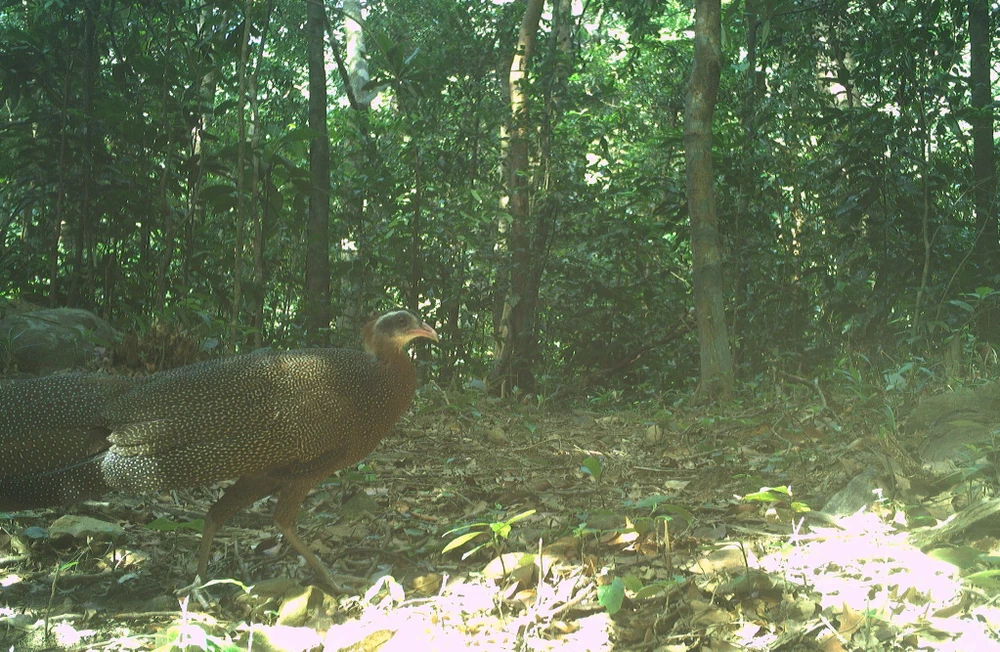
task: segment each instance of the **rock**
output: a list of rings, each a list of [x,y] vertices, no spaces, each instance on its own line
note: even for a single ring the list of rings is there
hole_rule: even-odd
[[[124,530],[121,526],[86,516],[72,515],[64,515],[52,523],[49,529],[49,537],[55,541],[69,538],[79,540],[93,539],[111,541],[120,541],[124,536]]]
[[[57,308],[40,310],[6,317],[0,321],[0,349],[5,349],[11,363],[24,373],[42,375],[82,366],[94,359],[97,346],[109,346],[118,340],[117,332],[105,321],[88,311],[68,308]]]
[[[878,491],[881,487],[874,469],[868,468],[863,472],[851,479],[845,487],[830,497],[823,509],[827,514],[837,516],[849,516],[872,505],[879,497]]]
[[[379,511],[379,506],[366,492],[362,491],[352,496],[347,502],[342,505],[339,511],[342,515],[351,516],[373,513]]]
[[[307,587],[299,587],[297,591],[291,591],[286,594],[279,610],[276,624],[294,627],[300,627],[304,625],[317,613],[321,610],[330,609],[335,609],[336,605],[332,598],[316,587],[309,586]]]
[[[926,464],[932,465],[943,462],[954,462],[967,465],[970,460],[977,457],[974,449],[992,448],[992,432],[1000,423],[1000,383],[991,383],[978,387],[970,388],[927,398],[907,417],[905,430],[909,432],[921,432],[926,433],[918,451],[919,458]]]

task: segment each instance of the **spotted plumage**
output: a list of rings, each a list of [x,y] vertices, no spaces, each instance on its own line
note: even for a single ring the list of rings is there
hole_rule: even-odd
[[[437,341],[437,334],[408,310],[386,312],[368,322],[363,331],[365,350],[315,349],[250,354],[183,367],[138,380],[98,376],[59,376],[0,385],[0,509],[14,509],[59,503],[95,496],[110,489],[138,492],[197,486],[227,479],[239,479],[209,511],[199,554],[199,575],[204,578],[214,532],[237,510],[269,494],[279,495],[273,520],[289,541],[328,582],[325,569],[294,532],[294,515],[308,491],[332,472],[354,464],[370,453],[409,407],[417,380],[405,346],[419,336]]]

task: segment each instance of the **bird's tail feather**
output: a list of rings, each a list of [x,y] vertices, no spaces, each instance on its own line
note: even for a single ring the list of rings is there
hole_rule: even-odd
[[[0,476],[0,510],[12,511],[60,505],[99,497],[110,490],[103,476],[101,463],[106,453],[102,452],[89,458],[62,468],[29,475],[11,476]]]

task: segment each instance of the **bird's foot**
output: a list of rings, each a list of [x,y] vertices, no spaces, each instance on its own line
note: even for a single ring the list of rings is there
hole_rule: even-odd
[[[338,575],[334,576],[324,569],[323,572],[316,571],[317,579],[317,585],[327,591],[332,595],[356,594],[368,585],[368,581],[360,577],[349,575]]]
[[[194,597],[203,610],[208,610],[211,605],[210,601],[206,598],[205,589],[207,585],[203,582],[200,575],[196,575],[193,582],[189,585],[180,588],[176,590],[175,595],[182,598],[189,596]]]

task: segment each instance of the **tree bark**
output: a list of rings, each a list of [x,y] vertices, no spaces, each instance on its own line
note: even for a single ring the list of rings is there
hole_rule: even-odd
[[[340,279],[340,310],[337,316],[338,331],[353,333],[357,331],[366,317],[363,310],[364,278],[365,267],[361,262],[367,253],[366,222],[365,209],[369,195],[369,184],[362,181],[370,176],[375,156],[369,129],[369,116],[370,106],[375,94],[373,90],[365,88],[370,79],[367,60],[367,52],[362,25],[362,9],[360,0],[344,0],[342,9],[345,56],[343,62],[338,58],[338,65],[351,108],[355,129],[353,136],[358,140],[349,147],[350,166],[360,172],[352,178],[345,178],[339,185],[339,195],[346,227],[344,237],[353,243],[355,247],[340,246],[338,254],[338,271]]]
[[[517,44],[508,75],[508,86],[511,122],[505,172],[508,200],[508,210],[511,220],[508,237],[510,261],[507,287],[498,330],[498,338],[501,343],[492,379],[502,394],[516,387],[527,392],[534,391],[535,381],[532,370],[537,348],[534,320],[537,300],[537,284],[531,284],[533,261],[529,223],[532,217],[529,200],[529,184],[530,164],[528,148],[530,130],[527,93],[522,84],[532,61],[544,0],[528,0],[521,25]]]
[[[253,267],[251,301],[251,310],[253,329],[253,344],[255,349],[263,348],[265,290],[267,283],[267,273],[265,252],[266,240],[266,217],[268,210],[264,188],[262,166],[260,102],[257,96],[259,74],[264,62],[264,56],[273,6],[272,0],[267,0],[263,25],[259,40],[256,60],[249,79],[249,98],[251,110],[251,133],[250,148],[252,159],[252,169],[251,182],[253,200],[250,213],[253,231],[252,246]]]
[[[990,274],[996,271],[996,256],[1000,232],[1000,226],[994,207],[996,184],[994,152],[994,123],[990,79],[990,44],[991,24],[988,0],[968,0],[970,51],[970,78],[972,115],[970,122],[972,126],[974,191],[973,195],[979,235],[977,242],[978,262],[985,273]]]
[[[155,316],[163,316],[168,290],[169,270],[173,260],[176,235],[176,223],[168,195],[168,182],[174,171],[174,150],[171,112],[168,107],[171,98],[168,86],[168,76],[164,73],[160,87],[160,98],[162,115],[161,128],[165,137],[165,158],[160,176],[158,192],[158,216],[163,222],[163,250],[156,268],[154,304]],[[174,40],[173,36],[174,24],[174,15],[170,9],[167,23],[165,51],[169,56],[173,54]]]
[[[317,133],[310,145],[310,167],[311,181],[308,217],[306,228],[305,313],[305,327],[310,341],[317,342],[321,340],[321,332],[329,327],[331,317],[330,304],[329,213],[330,163],[329,158],[329,136],[326,117],[327,96],[324,45],[325,10],[322,0],[307,0],[307,19],[306,30],[309,85],[309,127]]]
[[[93,133],[96,125],[93,119],[93,101],[94,83],[98,63],[96,49],[96,20],[100,7],[99,0],[88,0],[84,6],[85,24],[84,42],[82,47],[83,71],[81,106],[80,110],[82,123],[79,127],[81,133],[81,193],[74,253],[74,267],[68,301],[70,307],[78,306],[93,307],[94,287],[94,220],[93,209],[94,175],[93,167],[95,142]]]
[[[243,303],[244,261],[246,250],[246,238],[247,210],[245,198],[246,125],[246,118],[244,110],[247,94],[247,74],[249,51],[251,0],[246,0],[244,7],[244,19],[239,62],[239,76],[237,114],[238,134],[236,174],[236,197],[237,201],[232,275],[233,279],[232,303],[230,313],[228,350],[231,354],[236,350]]]
[[[712,121],[720,78],[721,62],[720,36],[721,32],[720,0],[696,0],[694,62],[686,99],[684,134],[688,200],[692,229],[692,254],[694,299],[699,332],[701,373],[698,395],[703,399],[729,396],[733,386],[732,363],[724,310],[724,288],[721,264],[721,251],[715,203],[712,155]]]

